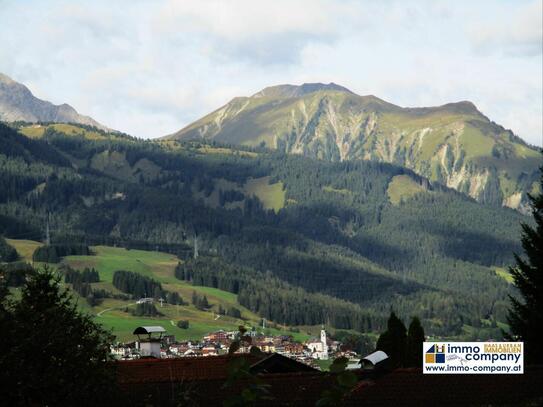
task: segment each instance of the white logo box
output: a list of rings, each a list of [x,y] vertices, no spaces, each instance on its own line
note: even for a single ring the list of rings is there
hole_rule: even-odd
[[[428,374],[524,374],[524,342],[423,342],[423,373]]]

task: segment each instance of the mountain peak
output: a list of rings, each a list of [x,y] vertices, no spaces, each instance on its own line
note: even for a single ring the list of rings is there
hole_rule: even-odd
[[[110,129],[89,117],[79,114],[73,107],[68,104],[55,105],[47,101],[35,97],[29,89],[24,85],[12,79],[6,75],[0,72],[0,121],[12,122],[16,121],[35,122],[54,122],[73,123],[93,126],[103,130],[109,131]]]
[[[481,118],[488,119],[484,114],[480,112],[474,103],[470,101],[464,100],[465,101],[454,102],[434,107],[406,108],[403,109],[406,112],[418,114],[441,113],[451,113],[456,114],[477,116]]]
[[[482,115],[482,113],[481,113],[473,102],[466,100],[462,101],[456,102],[446,104],[442,106],[455,111],[459,113],[468,114],[477,114]]]
[[[335,91],[344,92],[352,94],[350,90],[340,85],[339,85],[332,82],[327,84],[321,83],[304,83],[300,85],[296,85],[286,84],[267,87],[253,95],[253,97],[291,98],[298,97],[320,91]]]
[[[15,84],[16,82],[8,76],[0,72],[0,83],[5,84]]]

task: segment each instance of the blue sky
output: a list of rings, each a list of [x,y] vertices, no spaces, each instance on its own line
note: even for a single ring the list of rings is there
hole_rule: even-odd
[[[336,82],[360,94],[373,94],[400,106],[427,106],[462,100],[471,100],[491,119],[512,130],[532,144],[542,145],[543,123],[542,1],[501,0],[487,1],[330,1],[326,0],[220,1],[193,0],[119,1],[14,1],[0,0],[0,71],[27,85],[36,96],[57,103],[67,102],[78,110],[109,126],[139,137],[155,137],[171,133],[238,96],[253,94],[265,86],[283,83]]]

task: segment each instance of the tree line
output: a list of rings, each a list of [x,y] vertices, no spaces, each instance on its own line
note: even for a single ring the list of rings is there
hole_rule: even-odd
[[[149,277],[134,272],[122,270],[116,270],[113,275],[113,285],[122,292],[130,294],[134,298],[145,298],[164,299],[167,303],[175,305],[184,305],[185,303],[179,293],[175,292],[171,292],[163,289],[161,283]]]
[[[34,252],[32,256],[33,261],[37,262],[54,263],[59,263],[63,257],[73,255],[90,255],[91,252],[88,246],[84,244],[53,244],[51,245],[46,245],[38,247]]]

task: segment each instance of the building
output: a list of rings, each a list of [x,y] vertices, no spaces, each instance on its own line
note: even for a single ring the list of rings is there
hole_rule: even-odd
[[[141,326],[134,330],[133,334],[138,336],[139,347],[140,353],[142,357],[150,357],[161,358],[161,352],[162,334],[167,331],[161,326]],[[141,335],[147,335],[147,337],[141,338]],[[160,336],[152,336],[157,333]]]
[[[219,330],[219,331],[214,332],[207,335],[203,337],[204,342],[223,343],[229,343],[233,337],[233,333],[227,332],[223,330]]]
[[[329,356],[329,350],[327,336],[324,327],[322,327],[319,340],[315,339],[306,343],[306,347],[307,347],[310,353],[312,358],[316,359],[327,360]]]

